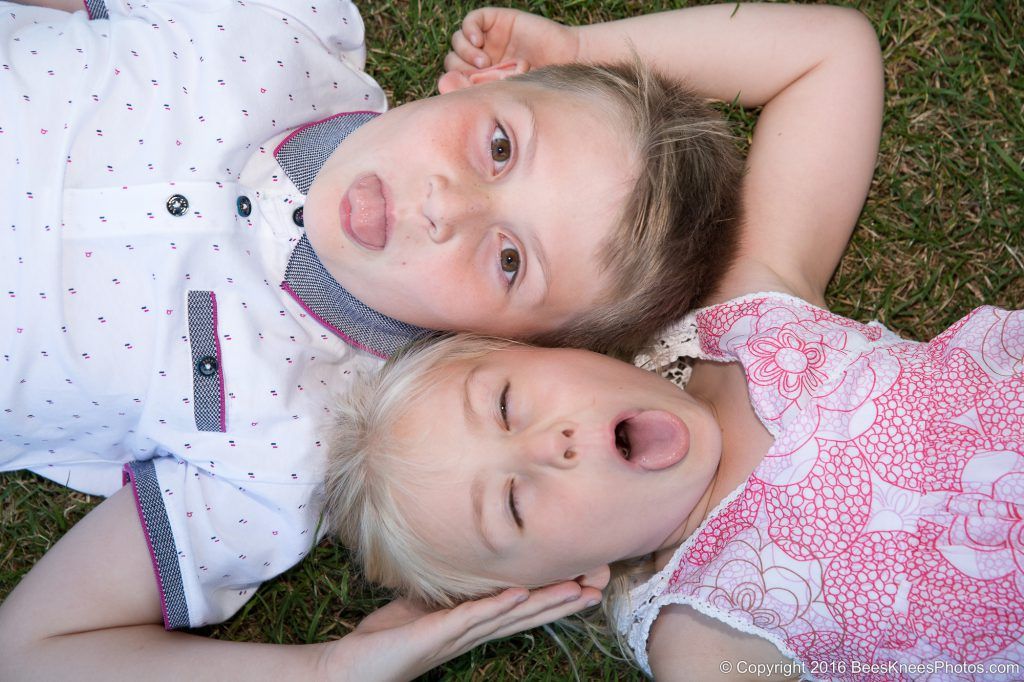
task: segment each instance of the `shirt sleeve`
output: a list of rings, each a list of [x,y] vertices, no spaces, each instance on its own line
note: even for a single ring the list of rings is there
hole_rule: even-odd
[[[213,475],[171,455],[127,464],[124,468],[126,482],[132,486],[140,519],[146,537],[161,598],[165,628],[170,629],[198,627],[226,620],[247,602],[261,583],[290,568],[308,554],[317,539],[317,505],[311,503],[316,486],[283,482],[241,482]]]

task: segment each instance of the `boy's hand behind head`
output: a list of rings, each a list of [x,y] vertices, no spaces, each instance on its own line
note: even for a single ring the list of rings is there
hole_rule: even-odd
[[[452,36],[452,49],[445,58],[445,75],[439,80],[439,91],[444,92],[474,84],[469,78],[475,71],[515,61],[523,71],[548,65],[576,61],[579,49],[577,29],[538,16],[517,10],[487,7],[475,10],[469,13]]]

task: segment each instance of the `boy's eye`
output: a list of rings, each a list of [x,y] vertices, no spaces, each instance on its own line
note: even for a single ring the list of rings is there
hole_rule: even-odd
[[[501,126],[497,125],[492,135],[490,142],[490,152],[492,159],[495,163],[496,169],[500,172],[511,158],[512,154],[512,145],[509,137]]]
[[[499,255],[499,263],[501,271],[507,282],[509,289],[513,285],[517,277],[521,267],[521,257],[518,248],[510,241],[506,238],[502,236],[501,249]]]
[[[508,395],[510,388],[510,383],[506,383],[499,397],[499,411],[501,419],[506,430],[509,430],[508,409]]]

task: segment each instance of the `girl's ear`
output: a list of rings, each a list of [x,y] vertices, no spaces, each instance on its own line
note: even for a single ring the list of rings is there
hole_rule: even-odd
[[[517,74],[524,73],[528,68],[524,60],[516,59],[482,69],[470,71],[450,71],[446,73],[439,79],[438,86],[440,94],[444,94],[473,86],[504,79]]]
[[[592,587],[598,590],[603,590],[608,584],[610,580],[610,569],[609,565],[605,564],[594,569],[576,578],[575,581],[584,587]]]

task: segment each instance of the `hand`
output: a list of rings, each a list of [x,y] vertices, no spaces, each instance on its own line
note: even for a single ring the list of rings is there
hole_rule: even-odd
[[[565,582],[529,592],[521,588],[509,589],[496,596],[464,603],[454,608],[429,612],[406,600],[397,600],[372,613],[349,635],[331,644],[332,648],[325,662],[329,679],[407,680],[417,676],[485,642],[535,627],[575,613],[600,600],[600,592],[593,588],[583,588],[575,582]]]
[[[493,67],[514,64],[516,73],[548,65],[575,61],[579,51],[578,30],[532,14],[516,10],[488,7],[472,11],[464,19],[460,28],[452,36],[452,49],[445,58],[445,74],[438,83],[441,93],[476,83],[469,80],[472,75]]]

